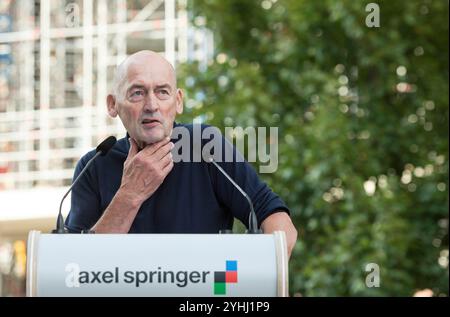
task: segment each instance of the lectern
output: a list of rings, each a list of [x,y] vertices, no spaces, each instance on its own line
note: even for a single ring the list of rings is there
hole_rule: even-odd
[[[196,297],[224,296],[241,297],[265,297],[288,296],[288,259],[285,232],[279,231],[269,234],[44,234],[38,231],[31,231],[28,238],[26,296],[151,296]]]

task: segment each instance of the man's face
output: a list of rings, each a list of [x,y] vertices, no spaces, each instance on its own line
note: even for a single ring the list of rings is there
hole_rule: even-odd
[[[114,117],[118,115],[131,137],[135,139],[140,147],[157,142],[171,135],[173,125],[176,115],[182,113],[182,94],[181,90],[177,89],[175,75],[172,68],[166,61],[159,58],[146,57],[148,58],[139,58],[129,62],[124,71],[124,78],[120,81],[116,91],[114,106],[110,106],[110,100],[108,96],[108,108],[110,115]]]

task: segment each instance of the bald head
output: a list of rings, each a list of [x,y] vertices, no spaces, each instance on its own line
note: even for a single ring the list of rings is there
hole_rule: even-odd
[[[173,87],[177,88],[175,69],[164,57],[153,51],[147,50],[143,50],[135,53],[126,58],[117,68],[115,73],[113,85],[113,95],[119,95],[124,83],[125,83],[130,76],[135,75],[137,71],[148,70],[157,73],[168,81]]]

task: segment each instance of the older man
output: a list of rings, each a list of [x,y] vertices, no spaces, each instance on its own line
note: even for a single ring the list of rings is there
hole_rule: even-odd
[[[127,137],[119,140],[107,156],[98,158],[78,185],[73,189],[71,209],[65,225],[72,233],[90,229],[98,233],[216,233],[220,230],[231,229],[234,217],[247,224],[249,209],[246,200],[232,184],[219,173],[215,167],[206,162],[174,162],[171,150],[177,140],[171,136],[175,126],[182,126],[191,131],[193,126],[175,123],[175,116],[183,112],[183,91],[177,87],[175,71],[168,61],[153,51],[140,51],[127,58],[117,69],[112,93],[107,98],[108,113],[112,117],[119,116],[128,133]],[[253,168],[247,162],[225,163],[224,168],[249,195],[254,204],[259,223],[266,234],[280,229],[286,232],[289,255],[295,243],[298,234],[289,216],[289,211],[282,200],[259,178]],[[95,152],[91,151],[81,158],[75,171],[75,178]]]

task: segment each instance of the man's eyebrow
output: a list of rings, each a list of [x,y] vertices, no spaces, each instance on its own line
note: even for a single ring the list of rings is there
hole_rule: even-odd
[[[127,89],[127,93],[128,92],[133,89],[147,89],[145,85],[141,84],[133,84]],[[164,84],[156,85],[155,89],[163,89],[163,88],[167,89],[172,90],[172,88],[170,84],[166,83]]]
[[[140,84],[133,84],[127,89],[127,93],[128,92],[133,89],[146,89],[146,87],[144,85]]]
[[[172,88],[170,84],[166,83],[164,84],[156,85],[156,89],[160,89],[165,88],[171,90]]]

